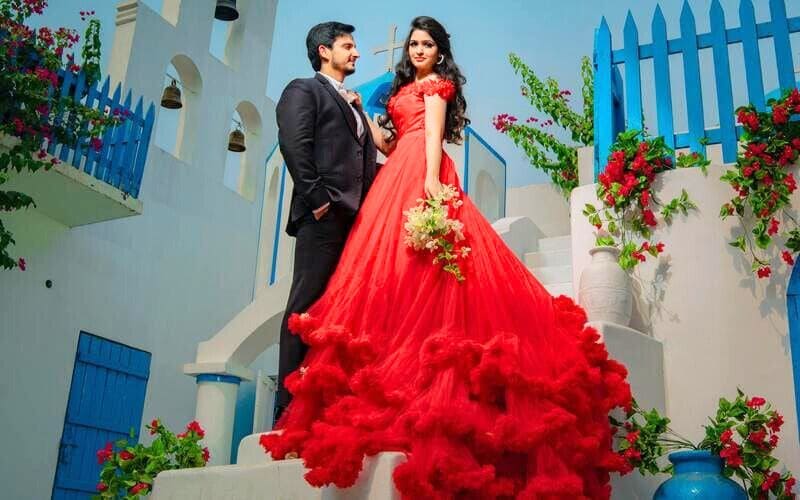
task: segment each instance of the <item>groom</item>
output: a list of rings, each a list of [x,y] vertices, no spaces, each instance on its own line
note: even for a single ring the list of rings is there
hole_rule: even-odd
[[[355,72],[355,63],[359,56],[352,34],[354,26],[335,22],[325,22],[311,28],[306,39],[308,57],[316,73],[314,77],[292,80],[283,92],[276,108],[279,146],[294,184],[286,233],[296,237],[293,279],[281,328],[278,383],[274,418],[276,423],[292,398],[284,386],[285,377],[300,366],[309,348],[297,336],[290,333],[287,326],[288,317],[294,313],[305,312],[321,295],[336,266],[355,216],[376,174],[376,147],[373,142],[367,120],[360,108],[360,100],[343,86],[345,77]]]

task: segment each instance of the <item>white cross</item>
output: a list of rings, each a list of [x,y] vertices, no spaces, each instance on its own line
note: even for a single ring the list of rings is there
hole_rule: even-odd
[[[386,46],[380,46],[373,49],[373,54],[378,54],[383,52],[387,52],[386,70],[390,72],[394,70],[394,52],[399,48],[404,48],[404,42],[396,42],[396,34],[397,26],[393,24],[389,26],[388,38],[388,42]]]

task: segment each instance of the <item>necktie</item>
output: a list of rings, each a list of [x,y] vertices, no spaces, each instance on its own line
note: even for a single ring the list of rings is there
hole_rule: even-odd
[[[336,88],[338,92],[342,97],[350,106],[353,112],[357,125],[357,133],[359,137],[363,134],[364,128],[360,115],[353,105],[354,98],[354,94],[346,89],[342,84]]]

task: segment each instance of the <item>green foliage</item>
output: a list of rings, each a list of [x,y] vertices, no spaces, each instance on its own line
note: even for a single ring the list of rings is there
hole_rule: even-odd
[[[593,69],[589,57],[582,58],[581,64],[583,108],[579,112],[572,109],[569,104],[571,92],[567,90],[562,90],[556,80],[552,78],[541,79],[536,73],[515,54],[509,54],[509,62],[522,80],[521,91],[536,111],[549,118],[529,117],[523,125],[515,116],[505,113],[494,116],[493,123],[497,130],[508,135],[516,145],[524,151],[532,166],[549,174],[553,183],[561,190],[565,197],[578,185],[577,147],[591,145],[593,141]],[[559,139],[548,129],[555,124],[570,136],[573,143],[569,144]]]
[[[778,500],[787,500],[794,498],[793,489],[796,480],[788,470],[782,473],[776,471],[779,462],[773,455],[779,441],[779,432],[784,422],[782,416],[762,397],[747,397],[741,390],[737,390],[737,397],[732,401],[720,397],[716,414],[705,427],[705,436],[699,444],[695,444],[678,434],[669,427],[670,421],[656,410],[644,411],[634,402],[624,421],[611,418],[611,423],[617,430],[617,442],[616,449],[631,469],[636,468],[643,474],[655,474],[661,472],[672,472],[671,466],[663,466],[665,454],[682,449],[705,450],[720,456],[724,464],[724,475],[740,479],[750,498],[756,500],[767,498],[767,492]]]
[[[645,138],[639,130],[628,130],[618,135],[603,172],[598,175],[597,196],[602,204],[599,208],[587,203],[583,213],[597,231],[596,245],[617,247],[620,251],[618,261],[623,270],[630,270],[640,263],[646,261],[647,255],[656,257],[663,251],[664,243],[652,240],[652,233],[658,224],[654,209],[660,206],[660,215],[668,225],[676,213],[687,215],[688,211],[697,208],[684,189],[678,197],[662,205],[654,192],[652,184],[657,174],[672,168],[674,151],[667,147],[662,137]],[[677,165],[682,168],[695,167],[703,168],[710,162],[698,155],[686,155],[678,158]]]
[[[204,437],[205,432],[196,421],[190,422],[185,431],[176,436],[157,419],[146,426],[155,438],[149,446],[138,444],[131,446],[127,440],[120,440],[113,444],[109,442],[105,447],[97,452],[98,462],[104,465],[96,488],[98,492],[92,499],[99,500],[107,500],[121,498],[128,500],[137,499],[150,493],[156,476],[164,470],[204,467],[210,458],[208,448],[201,448],[199,441]],[[131,439],[135,436],[131,429]]]
[[[719,209],[722,220],[734,215],[739,219],[741,231],[730,244],[739,249],[750,259],[752,271],[760,278],[769,278],[772,270],[767,252],[774,243],[785,240],[785,248],[781,253],[785,264],[793,265],[800,246],[800,226],[791,210],[790,196],[797,188],[796,179],[788,167],[796,163],[800,154],[800,122],[791,120],[792,116],[800,112],[800,89],[785,92],[780,99],[769,99],[770,112],[760,112],[752,105],[737,109],[737,120],[743,125],[742,144],[735,166],[725,172],[720,179],[732,187],[736,195]]]
[[[42,13],[47,5],[46,0],[0,0],[0,143],[0,213],[7,213],[36,206],[34,200],[23,193],[1,189],[15,173],[45,171],[60,161],[46,153],[46,148],[53,142],[64,144],[82,144],[84,150],[101,147],[100,138],[106,127],[120,123],[120,118],[86,106],[60,93],[59,71],[81,71],[73,62],[73,56],[65,51],[72,49],[80,37],[72,30],[61,28],[53,30],[44,26],[34,30],[25,24],[31,15]],[[83,48],[87,74],[90,81],[98,80],[100,72],[100,22],[93,18],[86,29],[87,40]],[[0,268],[25,270],[25,259],[12,257],[8,249],[16,243],[12,234],[0,219]]]

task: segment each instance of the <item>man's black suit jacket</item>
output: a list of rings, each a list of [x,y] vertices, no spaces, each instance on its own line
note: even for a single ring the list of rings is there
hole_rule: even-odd
[[[294,79],[284,90],[276,108],[279,146],[294,184],[286,230],[289,235],[296,235],[298,221],[326,203],[331,202],[331,208],[347,215],[355,215],[376,174],[377,151],[363,113],[359,110],[364,125],[361,137],[357,136],[357,124],[351,107],[324,76],[317,73],[314,78]]]

